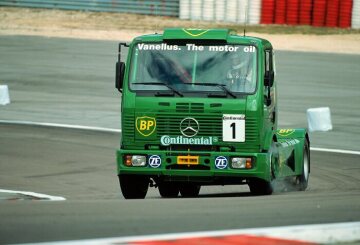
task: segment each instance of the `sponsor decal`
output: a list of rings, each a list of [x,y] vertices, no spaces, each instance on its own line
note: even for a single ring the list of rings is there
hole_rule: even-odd
[[[293,139],[291,140],[287,140],[283,142],[281,142],[282,147],[287,147],[295,145],[301,142],[297,139]]]
[[[189,117],[185,118],[180,122],[180,131],[182,134],[183,135],[187,137],[192,137],[196,136],[196,135],[199,131],[199,124],[197,120],[193,118]]]
[[[149,166],[151,166],[153,168],[157,168],[161,166],[161,160],[160,156],[156,155],[152,155],[151,157],[150,155],[148,162]]]
[[[193,29],[183,29],[184,32],[193,37],[197,37],[202,35],[209,31],[209,30]]]
[[[224,114],[223,117],[223,129],[222,127],[223,141],[226,142],[245,142],[245,115],[243,114]]]
[[[295,131],[295,129],[281,129],[279,130],[278,130],[277,134],[284,137],[292,135]]]
[[[215,167],[218,169],[223,169],[227,168],[228,162],[227,158],[223,156],[220,156],[216,158],[215,161]]]
[[[139,44],[138,45],[138,49],[141,50],[153,50],[170,51],[179,51],[182,49],[177,45],[170,45],[165,43],[157,44],[149,44],[141,43]]]
[[[174,136],[174,137],[166,135],[163,135],[160,140],[161,144],[161,145],[165,146],[174,145],[172,144],[189,145],[214,145],[212,144],[218,142],[218,139],[219,138],[210,136],[206,137],[193,137],[191,138],[182,136]]]
[[[140,117],[137,117],[136,120],[136,128],[139,134],[140,134],[143,136],[147,137],[151,135],[155,132],[156,126],[156,119],[152,117],[144,116]]]

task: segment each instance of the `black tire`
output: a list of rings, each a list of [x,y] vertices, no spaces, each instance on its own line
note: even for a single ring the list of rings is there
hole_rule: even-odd
[[[144,199],[147,193],[149,185],[150,179],[149,181],[149,177],[145,176],[135,175],[119,175],[120,188],[125,199]]]
[[[254,195],[271,195],[274,191],[274,184],[273,184],[275,180],[275,172],[274,168],[278,159],[278,154],[276,144],[277,143],[273,141],[270,150],[270,154],[271,154],[270,158],[271,160],[269,168],[269,173],[270,181],[262,180],[264,179],[260,179],[254,178],[256,179],[251,179],[249,185],[250,192]]]
[[[273,192],[273,186],[271,182],[261,179],[252,179],[249,184],[250,192],[254,195],[271,195]]]
[[[201,187],[202,186],[190,183],[180,184],[180,192],[182,197],[187,197],[185,198],[192,197],[197,197],[199,194]]]
[[[296,183],[296,188],[300,191],[305,191],[308,185],[309,176],[310,172],[310,151],[309,144],[307,140],[305,140],[305,142],[303,150],[303,157],[302,168],[302,172],[301,174],[297,176]]]
[[[179,192],[179,188],[178,184],[171,182],[163,182],[159,184],[158,189],[159,187],[159,192],[161,196],[161,197],[166,198],[174,198],[178,196]]]

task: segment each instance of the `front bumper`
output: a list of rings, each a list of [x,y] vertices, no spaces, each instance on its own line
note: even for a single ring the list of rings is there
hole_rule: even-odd
[[[117,168],[118,174],[135,174],[152,176],[157,177],[170,177],[177,178],[185,177],[189,179],[203,178],[205,177],[209,180],[219,178],[239,178],[243,179],[258,178],[270,181],[270,157],[268,153],[248,153],[226,152],[189,152],[175,151],[145,150],[125,150],[121,149],[117,151]],[[253,167],[250,169],[235,169],[231,167],[230,157],[251,157],[253,160]],[[124,155],[142,155],[146,156],[147,161],[146,165],[141,167],[136,166],[126,166],[124,162]],[[178,156],[189,156],[187,155],[198,156],[198,164],[192,165],[182,164],[181,169],[178,168],[177,159]],[[215,166],[215,159],[218,157],[225,157],[227,160],[227,167],[220,169]],[[160,166],[156,167],[151,167],[149,163],[150,156],[158,156],[161,160]]]

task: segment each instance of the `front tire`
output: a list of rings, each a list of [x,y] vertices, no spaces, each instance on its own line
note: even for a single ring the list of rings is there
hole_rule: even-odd
[[[159,184],[158,189],[159,187],[159,192],[161,196],[161,197],[166,198],[174,198],[178,196],[179,192],[179,188],[177,184],[172,182],[163,182]]]
[[[185,183],[187,184],[181,184],[180,187],[180,192],[182,197],[187,197],[185,198],[193,197],[197,197],[199,194],[201,187],[202,186],[190,183]]]
[[[277,163],[278,159],[278,153],[276,143],[274,140],[271,145],[270,152],[269,176],[270,180],[268,181],[267,181],[263,179],[251,179],[249,185],[250,192],[254,195],[270,195],[274,192],[274,188],[273,183],[275,179],[275,172],[276,170],[274,169]]]
[[[252,179],[249,184],[250,192],[254,195],[271,195],[273,192],[273,187],[271,182],[261,179]]]
[[[119,175],[119,181],[121,190],[123,195],[125,199],[144,199],[147,193],[149,185],[150,179],[149,181],[149,177],[138,175]]]

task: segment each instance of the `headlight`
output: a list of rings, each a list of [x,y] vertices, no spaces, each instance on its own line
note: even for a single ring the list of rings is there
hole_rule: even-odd
[[[124,163],[125,165],[130,167],[131,166],[137,166],[135,167],[141,166],[145,166],[146,164],[146,156],[140,155],[126,155],[124,159],[125,160]]]
[[[132,166],[145,166],[146,164],[146,156],[138,155],[133,155],[131,160]]]
[[[231,159],[231,164],[232,168],[239,169],[251,169],[252,167],[252,158],[235,157],[234,157],[232,158]]]

